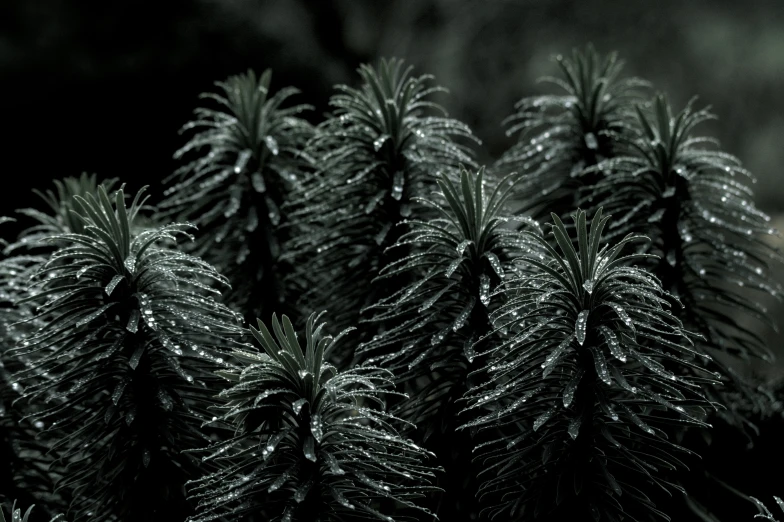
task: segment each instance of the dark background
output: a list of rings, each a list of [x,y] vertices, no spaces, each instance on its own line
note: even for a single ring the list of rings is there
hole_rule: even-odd
[[[177,131],[189,118],[199,93],[212,88],[213,82],[243,70],[273,68],[273,89],[292,84],[302,90],[301,100],[316,106],[311,119],[319,121],[335,83],[357,83],[356,66],[386,56],[401,56],[451,90],[440,100],[453,116],[468,123],[483,141],[479,154],[482,163],[490,161],[510,144],[500,123],[520,97],[541,91],[535,78],[556,72],[551,56],[591,42],[602,52],[616,50],[627,63],[627,71],[652,81],[679,109],[696,94],[700,105],[709,104],[721,118],[704,126],[702,132],[720,138],[724,149],[740,157],[760,181],[756,184],[757,204],[772,215],[778,228],[784,228],[784,146],[784,1],[684,0],[647,2],[623,0],[386,0],[192,0],[123,1],[1,0],[0,5],[0,120],[4,130],[0,144],[1,166],[0,215],[10,215],[15,208],[36,203],[30,188],[48,188],[51,178],[77,175],[84,171],[121,179],[133,190],[151,183],[154,196],[160,193],[159,181],[175,168],[172,154],[184,141]],[[784,308],[774,305],[772,317],[784,326]],[[782,337],[770,334],[772,350],[781,352]]]

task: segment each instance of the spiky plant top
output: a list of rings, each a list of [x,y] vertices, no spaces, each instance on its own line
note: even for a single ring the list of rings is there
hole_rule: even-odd
[[[506,226],[503,206],[512,187],[504,182],[490,187],[487,195],[484,168],[473,174],[463,169],[458,183],[445,174],[438,179],[439,191],[430,198],[417,200],[440,217],[428,220],[410,220],[405,223],[409,228],[392,248],[416,245],[416,252],[382,268],[378,279],[383,280],[406,274],[411,282],[365,310],[368,321],[384,325],[382,332],[358,348],[359,359],[393,370],[398,382],[413,386],[416,391],[412,399],[404,402],[402,416],[418,426],[430,425],[434,418],[446,413],[445,406],[466,391],[465,380],[475,356],[475,344],[494,329],[488,317],[499,301],[491,302],[492,291],[507,277],[515,274],[519,267],[511,262],[533,244],[525,236]],[[430,382],[422,388],[422,378]]]
[[[198,514],[190,521],[200,522],[255,513],[263,519],[287,522],[306,521],[404,520],[400,507],[407,506],[417,512],[428,513],[413,502],[434,489],[429,484],[435,470],[423,463],[426,452],[397,433],[393,427],[397,419],[384,412],[384,396],[393,393],[392,373],[378,368],[360,367],[340,372],[326,360],[346,331],[334,338],[323,334],[324,323],[317,325],[320,315],[312,314],[306,322],[304,348],[288,318],[272,318],[273,336],[261,321],[251,332],[264,351],[236,350],[233,355],[242,363],[240,368],[220,372],[232,385],[219,394],[227,401],[220,419],[234,424],[236,436],[213,446],[205,460],[220,465],[221,471],[205,476],[191,486],[192,495],[199,499]],[[399,507],[392,512],[379,510],[382,505]]]
[[[45,239],[55,234],[71,232],[76,233],[81,233],[83,229],[83,222],[72,212],[74,208],[74,196],[84,197],[88,194],[96,194],[98,185],[102,185],[109,192],[115,184],[117,180],[110,179],[99,182],[97,175],[83,173],[78,177],[68,177],[61,180],[54,180],[55,188],[42,192],[36,189],[32,190],[43,200],[46,208],[42,210],[35,208],[26,208],[17,210],[18,213],[32,219],[35,224],[24,231],[17,242],[9,246],[14,251],[21,249],[37,249],[41,247],[53,248]]]
[[[493,185],[486,181],[483,168],[476,174],[463,169],[458,182],[443,174],[438,180],[439,190],[428,199],[420,200],[439,217],[429,220],[412,220],[405,223],[409,230],[400,237],[394,248],[415,246],[416,252],[388,265],[382,269],[379,279],[394,278],[403,275],[412,282],[365,310],[368,320],[381,326],[380,333],[358,348],[359,359],[388,368],[395,373],[396,381],[412,397],[395,405],[395,413],[417,427],[418,434],[437,455],[446,472],[438,482],[446,492],[437,502],[438,515],[447,520],[476,515],[475,489],[470,450],[472,444],[467,432],[455,433],[462,398],[471,386],[468,375],[474,366],[475,351],[483,346],[482,341],[493,329],[489,314],[499,306],[498,296],[491,301],[492,290],[518,272],[519,266],[511,262],[533,244],[525,236],[507,225],[503,210],[511,185],[504,182]]]
[[[562,222],[553,214],[555,249],[543,235],[531,233],[545,253],[522,256],[526,264],[537,267],[540,272],[507,282],[502,291],[509,300],[493,315],[496,323],[513,331],[508,340],[493,347],[487,362],[488,381],[471,392],[469,407],[481,415],[464,426],[495,430],[501,435],[477,448],[477,457],[483,466],[481,495],[489,503],[488,514],[508,520],[603,520],[648,519],[660,514],[648,497],[650,484],[667,489],[660,472],[679,466],[677,454],[686,450],[667,440],[661,426],[675,418],[686,424],[698,424],[707,403],[701,396],[699,379],[678,376],[664,368],[667,363],[697,367],[687,334],[666,308],[668,302],[656,278],[632,264],[646,258],[645,254],[621,254],[626,246],[643,238],[629,235],[614,245],[601,245],[601,236],[609,218],[597,212],[588,231],[585,212],[579,211],[575,217],[578,245],[575,249]]]
[[[360,309],[387,293],[371,282],[385,264],[395,258],[385,255],[385,249],[395,243],[400,233],[396,225],[406,218],[420,216],[422,208],[413,198],[430,194],[441,171],[456,173],[460,165],[473,166],[473,161],[467,144],[474,140],[468,126],[447,117],[445,111],[431,100],[431,95],[443,89],[428,86],[431,76],[413,77],[401,60],[382,60],[377,69],[364,64],[358,69],[363,82],[360,89],[338,86],[340,92],[332,97],[333,113],[319,128],[308,149],[318,163],[319,171],[306,186],[298,201],[297,219],[312,228],[292,243],[292,255],[301,259],[292,278],[307,281],[309,287],[302,300],[309,307],[318,303],[329,309],[338,328],[356,324]]]
[[[676,295],[682,303],[677,313],[686,326],[707,337],[707,347],[745,359],[750,356],[769,357],[764,342],[754,331],[754,320],[768,324],[767,310],[760,302],[760,295],[780,296],[780,288],[769,276],[769,264],[779,257],[764,238],[774,233],[767,216],[753,204],[752,176],[735,157],[717,149],[714,140],[693,135],[694,127],[714,117],[707,109],[694,110],[691,103],[674,118],[664,97],[658,96],[651,115],[638,110],[638,122],[643,131],[642,139],[633,141],[630,154],[598,164],[597,168],[609,172],[609,176],[593,188],[593,199],[612,211],[619,219],[609,226],[616,237],[632,231],[648,235],[652,239],[649,250],[660,257],[651,268],[666,290]]]
[[[220,367],[220,358],[209,355],[215,345],[222,347],[238,332],[235,314],[214,301],[211,283],[225,283],[209,264],[164,245],[185,234],[188,225],[176,224],[133,234],[133,222],[144,200],[140,191],[127,209],[122,188],[110,198],[103,187],[98,187],[97,194],[74,198],[74,212],[83,222],[82,232],[57,234],[49,239],[61,246],[35,274],[28,300],[38,306],[37,315],[43,326],[11,352],[13,356],[31,358],[32,364],[15,376],[26,389],[23,396],[37,404],[55,402],[37,415],[56,442],[52,448],[66,465],[65,479],[57,486],[73,493],[76,519],[108,520],[184,518],[189,510],[182,492],[183,484],[199,469],[195,461],[180,451],[203,446],[206,438],[200,429],[214,384],[213,368]]]
[[[519,134],[519,141],[502,155],[493,168],[503,175],[516,172],[523,178],[517,192],[520,210],[538,219],[548,218],[550,212],[563,215],[577,207],[579,189],[598,180],[601,170],[584,170],[604,159],[616,156],[626,143],[621,138],[636,134],[634,106],[643,99],[648,83],[638,78],[625,78],[621,76],[623,64],[614,53],[602,57],[590,46],[583,51],[575,50],[570,58],[557,55],[556,60],[562,75],[556,78],[550,77],[542,79],[561,89],[564,94],[547,94],[523,98],[515,107],[517,111],[504,121],[508,124],[507,135]]]
[[[252,70],[217,83],[221,93],[204,93],[202,97],[214,102],[218,107],[200,107],[195,110],[196,119],[185,125],[183,131],[195,130],[187,144],[175,153],[175,158],[188,161],[167,180],[170,184],[160,208],[177,219],[194,223],[200,227],[191,251],[214,265],[233,285],[226,299],[249,317],[256,317],[260,312],[271,313],[283,303],[285,292],[280,285],[279,260],[281,244],[288,236],[285,229],[286,214],[282,207],[310,164],[302,153],[305,143],[312,135],[312,126],[299,115],[310,106],[290,104],[290,98],[300,91],[292,87],[284,88],[274,93],[270,90],[271,71],[267,70],[258,78]]]

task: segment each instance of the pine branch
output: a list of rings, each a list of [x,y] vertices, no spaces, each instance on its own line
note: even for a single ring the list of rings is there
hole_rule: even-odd
[[[709,404],[701,395],[700,385],[708,379],[678,376],[664,368],[668,363],[699,368],[689,336],[666,308],[669,302],[656,279],[633,264],[646,260],[646,254],[621,254],[627,245],[645,238],[629,235],[615,244],[601,246],[601,237],[609,218],[597,212],[588,231],[585,211],[576,213],[577,249],[572,243],[562,222],[553,214],[556,250],[542,234],[530,235],[547,253],[524,255],[520,262],[539,269],[537,273],[505,282],[502,291],[509,301],[493,314],[495,323],[512,331],[505,342],[493,346],[485,369],[491,378],[471,393],[469,406],[482,414],[464,426],[500,431],[501,435],[477,448],[477,460],[483,464],[482,499],[492,503],[487,511],[491,517],[504,516],[504,520],[612,520],[666,518],[653,504],[648,495],[649,484],[667,491],[669,487],[660,471],[680,467],[677,455],[688,451],[667,440],[663,427],[670,422],[699,426]]]
[[[772,326],[767,310],[759,298],[766,295],[781,298],[781,289],[770,277],[770,263],[779,262],[779,256],[763,237],[776,233],[770,226],[768,216],[754,207],[751,175],[735,157],[713,148],[714,140],[693,135],[693,128],[714,116],[706,109],[694,111],[691,103],[674,118],[664,97],[658,96],[652,116],[638,111],[639,124],[643,130],[643,137],[633,142],[633,153],[599,164],[596,168],[609,172],[609,177],[595,186],[592,197],[620,217],[611,227],[613,237],[619,237],[631,231],[648,233],[652,240],[647,250],[660,257],[648,267],[661,280],[663,288],[681,299],[674,311],[688,328],[701,334],[706,339],[697,345],[710,355],[725,354],[744,360],[754,357],[769,359],[770,355],[763,340],[756,332],[758,324]],[[714,363],[735,387],[747,388],[731,369],[716,359]],[[728,422],[741,423],[742,419],[727,418]]]
[[[498,307],[498,299],[491,300],[491,291],[505,279],[517,273],[517,266],[511,262],[532,244],[515,229],[505,228],[504,205],[512,187],[506,180],[494,187],[488,185],[481,168],[476,175],[463,170],[458,184],[443,174],[438,182],[440,190],[420,203],[432,209],[439,217],[428,221],[414,220],[405,223],[409,229],[392,248],[406,248],[414,244],[416,252],[384,267],[377,279],[393,279],[404,275],[411,283],[364,310],[369,322],[379,325],[380,333],[358,347],[359,359],[393,370],[398,385],[412,398],[397,404],[395,414],[417,426],[418,434],[439,457],[446,470],[442,482],[446,493],[439,502],[438,514],[446,521],[475,512],[475,490],[471,462],[471,439],[465,431],[457,433],[459,402],[471,386],[467,375],[477,368],[474,362],[476,351],[481,350],[493,329],[489,313]]]
[[[221,366],[222,359],[209,355],[239,333],[234,313],[213,301],[211,283],[225,283],[209,264],[164,245],[185,233],[189,226],[176,224],[135,233],[134,220],[144,201],[140,192],[127,209],[122,188],[110,199],[102,185],[95,195],[74,198],[73,212],[83,223],[82,233],[62,233],[49,238],[59,248],[35,274],[27,302],[37,306],[37,320],[43,325],[10,353],[13,357],[30,358],[33,364],[15,375],[26,388],[23,397],[36,404],[55,403],[34,417],[51,422],[46,431],[57,440],[51,449],[66,463],[66,476],[57,487],[73,492],[76,518],[98,520],[145,520],[182,519],[189,510],[181,489],[186,479],[196,475],[198,463],[179,452],[202,446],[208,438],[199,428],[207,417],[213,368]]]
[[[472,175],[464,169],[458,184],[443,174],[438,182],[440,190],[427,199],[422,198],[417,201],[435,211],[436,218],[428,220],[410,220],[405,223],[409,228],[392,248],[404,248],[415,244],[417,253],[402,258],[384,267],[379,274],[378,280],[391,279],[405,273],[412,282],[364,310],[368,321],[382,325],[381,333],[359,347],[358,354],[361,360],[381,365],[395,372],[398,383],[407,383],[416,389],[414,399],[404,402],[400,415],[429,432],[437,429],[433,423],[445,413],[444,407],[454,391],[464,385],[480,339],[492,331],[489,314],[498,304],[491,302],[492,289],[518,270],[512,261],[531,245],[527,238],[514,230],[504,227],[503,207],[510,189],[506,182],[490,188],[491,194],[485,195],[484,170]],[[424,378],[432,381],[422,389],[416,382]]]
[[[377,69],[364,65],[358,70],[364,84],[358,89],[342,86],[330,101],[335,110],[319,128],[308,149],[319,165],[318,173],[310,179],[295,203],[297,219],[308,231],[291,242],[292,256],[297,260],[292,278],[308,289],[302,297],[303,308],[329,308],[338,328],[357,324],[361,309],[394,291],[399,281],[374,284],[373,280],[383,266],[406,254],[403,248],[387,255],[386,249],[395,243],[401,232],[397,225],[406,219],[421,217],[425,209],[415,198],[428,195],[436,186],[439,173],[457,173],[460,165],[473,166],[471,154],[464,142],[474,140],[467,126],[447,117],[443,109],[429,99],[442,88],[428,86],[431,76],[411,77],[411,68],[404,68],[402,60],[383,60]],[[361,340],[369,336],[360,330]]]
[[[751,445],[756,429],[749,413],[765,407],[766,400],[759,390],[737,374],[728,355],[741,361],[753,357],[770,358],[769,353],[758,327],[773,326],[760,297],[767,295],[780,298],[781,290],[769,275],[770,264],[779,261],[778,254],[764,240],[764,236],[775,233],[770,227],[768,217],[754,207],[751,175],[735,157],[720,151],[715,140],[694,135],[694,128],[715,117],[706,109],[694,110],[693,101],[675,117],[663,96],[657,96],[650,112],[638,111],[638,125],[642,131],[641,138],[632,141],[626,155],[600,163],[596,168],[608,173],[608,177],[594,187],[592,197],[620,217],[610,228],[613,238],[630,232],[647,233],[653,241],[644,249],[659,256],[646,266],[679,301],[673,300],[673,310],[686,327],[702,335],[703,339],[697,341],[697,350],[714,357],[704,366],[718,375],[728,386],[706,386],[705,393],[714,401],[723,405],[709,421],[715,426],[716,438],[727,428],[741,430]],[[675,475],[671,478],[693,494],[686,502],[691,511],[702,502],[712,483],[700,477],[721,475],[711,462],[694,459],[689,465],[691,472]],[[707,435],[689,442],[692,449],[704,448]]]
[[[765,358],[767,354],[761,342],[734,318],[711,308],[717,302],[731,305],[764,322],[767,310],[732,287],[727,288],[723,282],[777,296],[781,290],[768,278],[769,263],[778,259],[762,238],[775,232],[770,226],[768,217],[753,206],[753,192],[749,186],[753,178],[734,156],[706,147],[714,142],[710,139],[692,136],[693,127],[713,117],[707,110],[693,111],[690,105],[674,119],[664,97],[657,97],[655,117],[639,113],[640,122],[645,130],[645,139],[637,144],[637,154],[612,162],[613,176],[595,190],[602,196],[608,195],[611,183],[613,196],[600,198],[623,214],[617,234],[645,227],[652,235],[652,246],[663,256],[655,269],[665,287],[675,291],[684,303],[684,312],[694,317],[691,321],[714,344],[742,358],[754,355]]]
[[[273,94],[270,90],[271,70],[266,70],[259,78],[251,71],[217,83],[222,93],[206,93],[200,96],[215,103],[218,108],[202,107],[195,110],[196,119],[185,125],[183,131],[195,130],[189,142],[175,154],[175,158],[189,160],[167,180],[170,185],[160,206],[165,213],[179,220],[191,222],[200,227],[196,240],[189,248],[191,252],[204,258],[229,279],[233,288],[225,296],[227,301],[242,311],[248,319],[276,311],[285,301],[287,289],[281,285],[282,274],[290,269],[281,265],[281,245],[288,239],[287,214],[282,208],[312,163],[301,151],[312,134],[312,126],[298,116],[311,107],[304,105],[289,105],[289,99],[299,91],[289,86]]]
[[[226,441],[213,445],[203,460],[219,464],[220,470],[192,483],[192,495],[199,500],[199,512],[190,522],[199,522],[255,514],[266,520],[292,522],[317,520],[341,522],[365,520],[403,520],[404,507],[427,514],[415,501],[434,489],[429,484],[435,470],[421,462],[426,452],[397,433],[393,427],[399,420],[384,412],[384,397],[393,393],[392,373],[379,368],[363,367],[340,371],[326,361],[330,352],[336,349],[346,330],[335,338],[323,335],[324,323],[316,325],[320,315],[312,314],[307,321],[303,348],[288,317],[272,319],[273,336],[261,321],[251,332],[264,351],[237,350],[233,353],[243,366],[220,374],[232,384],[219,394],[226,400],[220,419],[234,425],[236,436]],[[390,501],[398,508],[393,512],[380,512],[380,501]]]
[[[561,77],[547,77],[542,80],[558,87],[565,94],[549,94],[523,98],[516,106],[516,112],[504,121],[508,124],[507,135],[519,134],[519,142],[506,151],[493,167],[501,176],[516,172],[522,179],[517,193],[519,197],[519,213],[526,213],[539,220],[546,219],[551,212],[564,216],[578,206],[580,191],[601,179],[602,170],[588,168],[605,159],[614,157],[624,150],[624,139],[636,135],[634,106],[647,91],[648,83],[638,78],[622,78],[621,73],[623,64],[614,53],[603,57],[590,46],[582,51],[574,50],[571,59],[558,55],[555,59],[560,68]]]

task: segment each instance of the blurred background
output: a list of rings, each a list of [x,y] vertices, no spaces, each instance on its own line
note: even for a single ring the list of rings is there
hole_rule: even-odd
[[[159,192],[158,182],[176,167],[171,154],[185,142],[177,130],[189,119],[199,93],[212,88],[213,82],[248,69],[273,68],[273,89],[292,84],[302,90],[300,100],[313,105],[312,121],[320,121],[335,83],[357,84],[356,66],[386,56],[404,57],[420,73],[430,73],[451,92],[439,100],[453,116],[468,123],[483,142],[478,157],[487,163],[512,143],[500,125],[519,98],[543,91],[536,78],[557,72],[551,56],[592,42],[600,52],[617,51],[626,62],[626,72],[648,79],[680,109],[692,96],[699,96],[698,106],[711,105],[719,119],[703,126],[702,133],[719,138],[725,150],[738,156],[757,177],[757,205],[773,216],[776,226],[784,230],[784,145],[784,3],[780,0],[705,0],[641,2],[622,0],[196,0],[80,2],[61,0],[3,0],[0,6],[0,115],[6,129],[0,147],[3,159],[0,215],[36,202],[29,189],[49,187],[51,178],[91,172],[125,181],[133,191],[147,183]],[[756,364],[758,370],[775,374],[784,368],[783,336],[766,332],[780,360],[773,369]],[[771,302],[772,319],[784,327],[784,308]]]

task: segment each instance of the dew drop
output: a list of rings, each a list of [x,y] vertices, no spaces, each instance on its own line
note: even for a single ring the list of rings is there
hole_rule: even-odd
[[[575,325],[575,336],[579,344],[582,346],[584,342],[586,337],[587,323],[588,316],[590,312],[589,310],[582,310],[578,315]]]
[[[464,326],[474,307],[477,300],[472,296],[469,300],[468,304],[462,310],[454,322],[451,329],[455,332]]]
[[[486,306],[490,304],[490,278],[486,274],[482,274],[479,278],[479,285],[480,283],[479,292],[479,297],[482,304]]]
[[[385,142],[389,139],[390,139],[390,135],[385,134],[374,140],[373,145],[375,152],[378,152],[383,146]]]
[[[456,259],[451,262],[445,271],[445,277],[450,278],[465,258],[461,257],[457,259]]]
[[[111,295],[114,290],[119,283],[124,279],[124,276],[119,274],[114,276],[110,282],[106,285],[105,290],[105,291],[107,295]]]
[[[471,240],[463,240],[458,244],[456,248],[457,254],[462,256],[468,246],[472,244],[474,242]]]
[[[279,153],[279,148],[277,140],[273,136],[267,135],[264,139],[266,146],[273,155],[273,156],[277,156]]]
[[[499,259],[495,254],[491,252],[486,252],[485,256],[488,260],[491,266],[496,273],[500,279],[504,279],[505,275],[504,270],[501,263]]]
[[[310,425],[313,436],[317,442],[321,442],[323,435],[323,427],[321,418],[319,414],[315,413],[311,417]]]
[[[533,430],[536,431],[548,421],[555,413],[557,409],[556,406],[551,406],[550,408],[538,417],[535,420],[533,424]]]
[[[292,403],[292,408],[295,414],[299,415],[303,405],[308,401],[304,398],[300,398]]]
[[[393,183],[391,193],[391,197],[399,202],[401,200],[403,193],[405,177],[404,176],[404,171],[399,170],[394,173],[393,178]]]
[[[591,294],[594,288],[594,284],[595,284],[593,279],[589,279],[584,282],[583,287],[589,295],[590,294]]]
[[[591,132],[585,134],[584,138],[586,147],[591,150],[598,150],[598,142],[596,136]]]
[[[245,168],[251,156],[251,150],[246,149],[241,151],[238,156],[234,168],[234,172],[237,174],[241,173]]]

